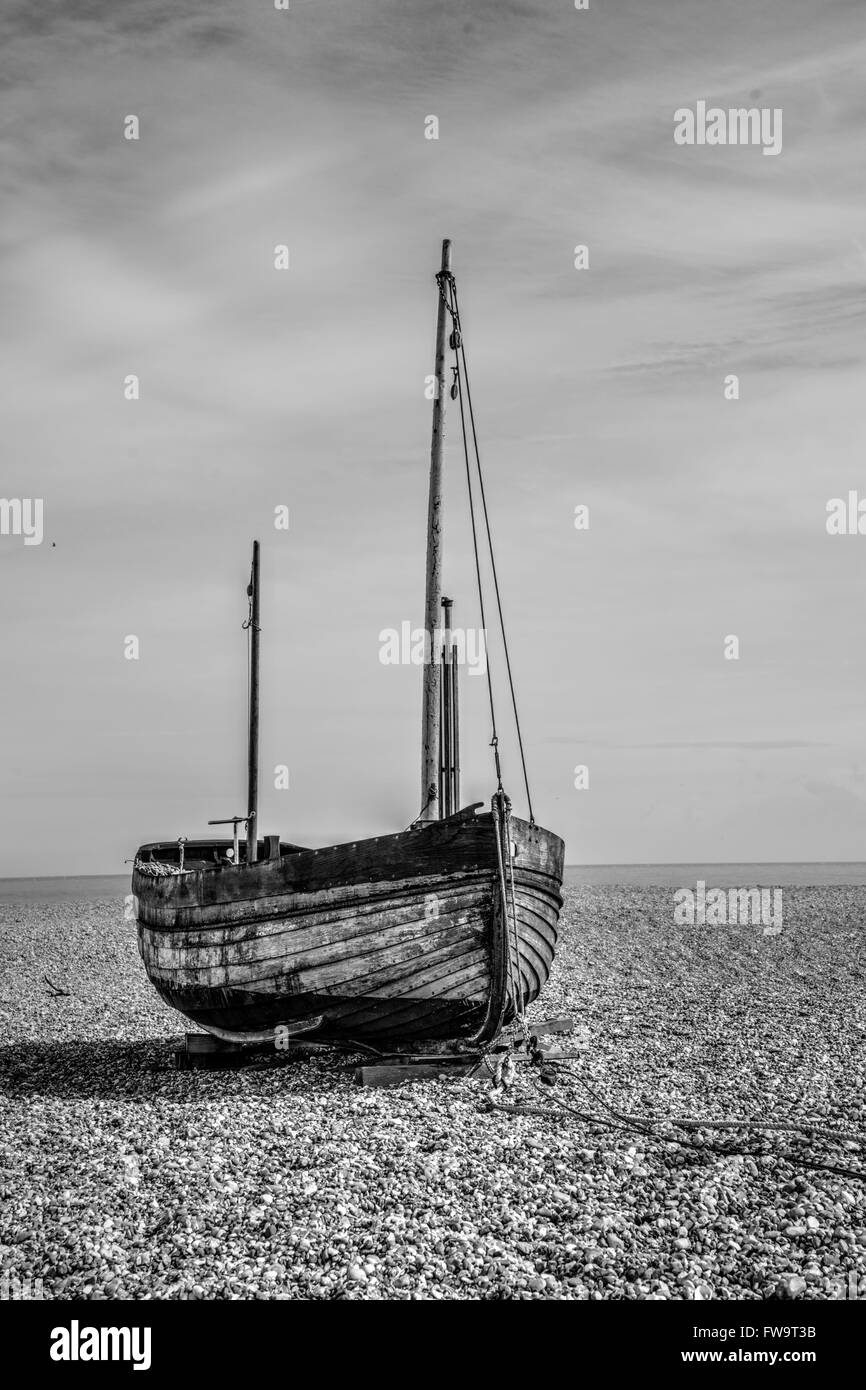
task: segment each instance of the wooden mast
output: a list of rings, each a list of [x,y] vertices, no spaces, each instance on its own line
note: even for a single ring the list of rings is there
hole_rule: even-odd
[[[434,638],[440,619],[442,576],[442,469],[446,396],[445,373],[447,310],[444,297],[447,292],[446,282],[439,281],[435,358],[435,390],[433,413],[429,491],[425,604],[426,645],[423,688],[421,821],[432,821],[440,818],[439,783],[441,712],[441,666]],[[442,245],[441,272],[451,274],[451,241],[445,238]]]
[[[253,863],[257,858],[257,811],[258,789],[259,719],[259,647],[260,627],[259,541],[253,540],[251,581],[248,592],[250,599],[250,674],[249,707],[248,778],[248,806],[246,863]]]

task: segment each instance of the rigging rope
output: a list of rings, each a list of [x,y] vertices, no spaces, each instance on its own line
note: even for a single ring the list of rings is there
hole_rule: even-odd
[[[457,382],[468,493],[472,537],[482,632],[486,630],[486,624],[483,587],[481,572],[469,451],[464,409],[462,384],[460,370],[460,361],[455,348],[455,378]],[[489,653],[485,664],[492,733],[491,746],[493,748],[498,792],[503,790],[490,660]],[[448,275],[450,293],[454,293],[453,277]],[[459,327],[455,316],[455,332],[459,334]],[[441,279],[442,273],[437,278],[440,282],[440,293],[442,293]],[[456,312],[451,308],[452,317]]]
[[[465,412],[463,399],[464,383],[482,509],[499,622],[528,808],[530,824],[535,824],[523,740],[504,618],[476,428],[465,348],[462,332],[456,282],[452,274],[442,271],[436,276],[441,296],[452,317],[454,328],[451,341],[455,357],[454,377],[459,401],[469,496],[471,520],[482,627],[485,628],[482,589]],[[493,726],[493,738],[498,784],[502,788],[489,659],[488,655],[487,668],[488,686]],[[444,291],[443,280],[448,282],[448,295]]]
[[[458,399],[459,405],[475,569],[482,631],[487,631],[472,472],[464,395],[468,407],[479,492],[483,514],[491,569],[527,800],[530,825],[535,823],[499,586],[476,429],[454,277],[449,271],[441,271],[436,277],[440,298],[453,323],[450,341],[454,354],[452,397]],[[491,668],[488,652],[486,672],[491,725],[491,738],[497,782],[491,805],[495,829],[501,905],[505,939],[507,986],[517,1021],[522,1031],[524,1043],[530,1049],[531,1040],[526,1019],[520,964],[520,955],[512,854],[511,801],[504,793]],[[496,1071],[497,1084],[504,1080],[504,1069],[508,1065],[513,1072],[513,1060],[501,1057]]]
[[[511,802],[501,788],[493,796],[491,806],[495,829],[501,905],[505,926],[506,968],[508,987],[525,1046],[531,1048],[531,1041],[525,1014],[522,985],[519,968],[520,954],[513,880],[513,865],[511,851]],[[510,895],[507,884],[504,861],[507,855],[511,885]],[[513,936],[513,948],[508,938],[509,925]]]
[[[452,396],[456,396],[459,403],[474,558],[482,630],[487,633],[473,483],[464,398],[464,383],[472,434],[476,468],[503,645],[527,799],[530,824],[535,824],[499,587],[464,348],[455,281],[449,271],[436,275],[440,295],[453,321],[451,340],[454,357]],[[488,653],[486,672],[497,788],[491,804],[495,828],[500,886],[500,899],[504,925],[508,990],[525,1045],[529,1047],[531,1041],[526,1020],[520,965],[520,948],[514,885],[511,824],[511,802],[503,790],[491,667]],[[497,1082],[502,1074],[505,1059],[500,1059]]]

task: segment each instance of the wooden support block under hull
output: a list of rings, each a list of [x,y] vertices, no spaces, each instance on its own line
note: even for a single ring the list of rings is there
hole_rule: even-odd
[[[187,1032],[185,1036],[186,1051],[191,1055],[203,1055],[247,1052],[252,1045],[262,1046],[262,1044],[245,1044],[240,1042],[223,1040],[210,1033],[191,1033]],[[274,1050],[272,1041],[269,1049]]]
[[[356,1084],[371,1087],[388,1087],[413,1082],[485,1074],[485,1062],[481,1055],[468,1055],[464,1052],[425,1054],[384,1057],[379,1062],[355,1066],[353,1077]],[[327,1050],[327,1044],[307,1042],[301,1037],[278,1049],[272,1041],[257,1039],[246,1042],[225,1040],[208,1033],[186,1033],[184,1048],[173,1053],[177,1069],[205,1069],[222,1070],[242,1067],[266,1055],[286,1055],[290,1052],[301,1052],[305,1049]],[[573,1029],[573,1021],[565,1016],[530,1025],[528,1032],[537,1038],[552,1033],[567,1033]],[[553,1058],[559,1055],[557,1049],[544,1049],[544,1055]],[[515,1056],[515,1061],[526,1062],[531,1060],[528,1055]],[[514,1048],[520,1051],[519,1044],[515,1039]]]
[[[477,1075],[489,1081],[493,1074],[491,1067],[497,1056],[510,1053],[513,1061],[520,1064],[537,1065],[537,1058],[523,1047],[521,1041],[515,1038],[511,1047],[503,1046],[488,1054],[444,1053],[425,1056],[383,1057],[380,1062],[361,1065],[354,1070],[355,1084],[377,1087],[387,1087],[411,1082]],[[552,1033],[568,1033],[574,1028],[573,1019],[560,1017],[529,1026],[530,1035],[537,1037]],[[539,1048],[541,1056],[553,1058],[558,1055],[558,1050],[553,1048]]]
[[[434,1060],[364,1065],[355,1069],[354,1078],[356,1084],[371,1087],[390,1087],[410,1082],[468,1076],[480,1070],[482,1065],[478,1059],[446,1058]]]
[[[539,1037],[549,1034],[571,1033],[574,1029],[575,1023],[573,1018],[565,1016],[560,1016],[529,1025],[528,1030],[532,1036]]]
[[[273,1040],[257,1039],[248,1042],[228,1041],[207,1033],[185,1033],[185,1046],[173,1053],[176,1069],[227,1069],[241,1067],[264,1056],[286,1056],[291,1052],[298,1052],[315,1047],[323,1048],[324,1044],[314,1045],[299,1039],[297,1043],[291,1039],[278,1049]]]
[[[200,1069],[208,1069],[221,1070],[242,1067],[261,1056],[264,1051],[273,1052],[273,1047],[268,1048],[263,1044],[255,1044],[248,1046],[237,1044],[224,1044],[213,1038],[199,1034],[187,1034],[185,1046],[181,1049],[175,1050],[173,1056],[175,1068],[179,1070]],[[204,1042],[218,1043],[215,1048],[199,1045]]]

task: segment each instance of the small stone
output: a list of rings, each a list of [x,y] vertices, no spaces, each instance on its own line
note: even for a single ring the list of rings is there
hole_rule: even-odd
[[[777,1283],[776,1292],[777,1297],[784,1299],[793,1299],[801,1296],[807,1287],[805,1279],[797,1275],[786,1275]]]

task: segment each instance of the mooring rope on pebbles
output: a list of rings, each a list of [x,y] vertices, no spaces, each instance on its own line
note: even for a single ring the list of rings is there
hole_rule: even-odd
[[[831,1143],[854,1145],[860,1153],[865,1145],[847,1135],[810,1122],[789,1123],[755,1120],[705,1120],[693,1117],[672,1117],[636,1116],[619,1112],[595,1092],[588,1082],[570,1073],[569,1079],[586,1088],[597,1103],[610,1113],[606,1116],[581,1110],[569,1104],[549,1090],[542,1092],[547,1102],[553,1102],[560,1107],[559,1113],[547,1106],[518,1101],[504,1104],[498,1096],[510,1087],[510,1078],[498,1068],[494,1087],[489,1094],[486,1108],[514,1116],[533,1115],[549,1120],[572,1118],[594,1126],[632,1131],[636,1130],[647,1138],[705,1153],[715,1153],[721,1156],[768,1157],[817,1170],[866,1181],[866,1171],[809,1157],[791,1150],[768,1152],[764,1149],[747,1149],[735,1143],[714,1143],[708,1139],[692,1139],[680,1134],[666,1134],[662,1132],[667,1126],[673,1129],[733,1129],[744,1131],[799,1134],[811,1140],[821,1136]]]

